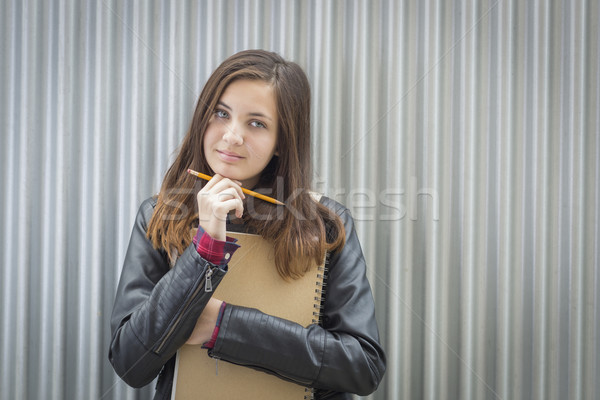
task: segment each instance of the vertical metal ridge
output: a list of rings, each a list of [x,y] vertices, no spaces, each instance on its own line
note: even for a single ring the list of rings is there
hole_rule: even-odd
[[[594,376],[594,372],[600,367],[600,346],[598,340],[600,333],[600,320],[598,316],[600,308],[600,297],[598,289],[600,282],[600,272],[598,268],[600,261],[599,253],[600,249],[599,215],[600,195],[600,142],[599,138],[600,130],[600,41],[594,39],[597,35],[598,26],[595,18],[600,15],[600,8],[596,2],[587,2],[582,11],[585,15],[586,22],[585,37],[581,44],[585,49],[584,55],[585,69],[582,75],[581,86],[586,95],[582,101],[585,110],[582,116],[585,122],[582,129],[582,133],[585,140],[584,150],[586,161],[583,166],[585,199],[582,207],[583,221],[585,225],[583,233],[583,266],[595,266],[595,268],[585,268],[584,286],[585,294],[584,303],[582,309],[584,326],[583,396],[600,397],[600,383]]]
[[[27,251],[27,243],[30,236],[31,219],[28,210],[31,204],[28,190],[30,182],[26,178],[31,171],[28,166],[31,155],[28,149],[28,142],[33,139],[33,121],[28,118],[28,114],[34,110],[35,100],[31,95],[32,88],[35,84],[36,75],[34,54],[35,54],[35,21],[31,21],[36,10],[30,9],[36,5],[24,4],[15,10],[14,18],[17,23],[15,27],[17,35],[14,45],[21,48],[15,54],[16,61],[13,78],[16,84],[14,101],[16,106],[21,112],[15,112],[15,129],[21,132],[15,143],[16,168],[13,176],[13,192],[16,198],[11,212],[16,217],[10,226],[17,227],[13,232],[17,240],[10,260],[11,264],[16,261],[16,265],[21,266],[16,271],[14,286],[16,290],[14,302],[12,306],[14,318],[13,322],[14,331],[17,336],[14,345],[14,364],[15,370],[14,381],[16,398],[26,398],[29,394],[26,377],[29,373],[29,355],[26,350],[30,334],[29,318],[31,307],[28,294],[32,253]],[[23,72],[29,70],[29,75]]]
[[[2,204],[2,269],[1,293],[2,299],[1,305],[2,317],[2,349],[1,354],[3,366],[14,363],[14,350],[16,338],[12,333],[15,322],[12,312],[14,306],[11,288],[14,284],[15,268],[8,268],[12,263],[13,250],[3,243],[9,243],[10,233],[6,227],[13,226],[15,218],[11,216],[14,210],[13,183],[16,166],[15,157],[16,143],[16,135],[1,135],[3,143],[6,147],[2,148],[2,169],[3,189],[0,193]],[[16,84],[14,64],[18,61],[15,53],[17,48],[14,43],[17,30],[15,26],[17,21],[14,15],[16,5],[10,3],[1,16],[3,32],[2,51],[8,57],[2,57],[1,65],[3,73],[8,79],[2,79],[3,91],[3,103],[7,102],[6,107],[1,107],[2,123],[2,128],[9,132],[16,129],[14,120],[15,108],[14,93]],[[1,385],[9,396],[15,396],[16,385],[13,367],[0,376]]]
[[[550,157],[543,156],[549,154],[550,144],[549,132],[550,94],[549,84],[550,80],[550,30],[552,25],[550,5],[542,5],[539,15],[540,26],[538,31],[540,44],[535,48],[539,49],[539,88],[538,93],[539,115],[535,122],[539,125],[539,129],[535,130],[534,142],[536,146],[536,167],[538,171],[536,178],[535,196],[533,200],[537,205],[534,219],[535,223],[535,229],[534,274],[536,278],[534,290],[538,297],[538,301],[535,308],[533,335],[538,338],[533,345],[533,381],[532,394],[534,398],[548,398],[548,380],[547,367],[549,363],[548,357],[549,337],[547,327],[548,314],[549,278],[552,272],[548,265],[549,233],[549,208],[550,189],[549,182],[550,176],[549,169]]]
[[[583,360],[583,347],[585,343],[583,331],[583,300],[585,293],[583,282],[584,268],[582,253],[583,211],[583,202],[585,198],[582,188],[583,173],[583,164],[585,160],[585,153],[583,147],[583,136],[581,114],[576,110],[581,110],[584,106],[580,99],[586,94],[581,84],[581,80],[583,76],[582,71],[585,67],[585,63],[582,57],[583,49],[580,43],[586,28],[585,19],[582,13],[581,3],[572,4],[571,15],[571,42],[569,46],[573,51],[571,68],[573,72],[573,78],[571,83],[572,99],[572,108],[568,111],[572,116],[572,178],[571,189],[572,197],[571,201],[573,212],[571,234],[572,238],[571,249],[571,296],[570,300],[574,306],[572,310],[573,315],[570,319],[569,358],[569,396],[571,398],[583,398],[582,366]]]

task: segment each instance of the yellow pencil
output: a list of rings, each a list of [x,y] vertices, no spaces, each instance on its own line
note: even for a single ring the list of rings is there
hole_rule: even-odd
[[[271,203],[279,205],[285,205],[285,204],[275,199],[259,193],[249,190],[245,188],[241,188],[244,193],[251,196],[258,198]],[[208,175],[189,169],[188,168],[187,172],[192,175],[208,181],[212,179],[212,177]]]

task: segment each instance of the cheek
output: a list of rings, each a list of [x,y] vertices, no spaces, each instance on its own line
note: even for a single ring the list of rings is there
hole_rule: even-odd
[[[277,134],[271,136],[266,140],[265,147],[270,149],[270,154],[273,155],[278,155],[278,141]]]
[[[207,149],[209,145],[208,142],[208,138],[206,134],[204,135],[202,142],[202,152],[203,157],[206,157],[207,155]]]
[[[276,148],[275,144],[271,141],[269,140],[265,140],[259,145],[262,150],[261,158],[270,161],[270,160],[276,152]]]
[[[204,159],[208,159],[210,156],[210,149],[214,146],[214,142],[213,138],[208,131],[207,131],[204,136],[202,142],[202,155]]]
[[[214,128],[212,128],[212,124],[208,126],[203,138],[203,147],[205,150],[209,148],[214,144],[216,135],[215,136]]]

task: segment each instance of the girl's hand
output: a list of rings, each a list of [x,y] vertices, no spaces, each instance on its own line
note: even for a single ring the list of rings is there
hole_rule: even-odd
[[[222,301],[214,298],[211,298],[197,321],[194,329],[191,335],[186,342],[186,344],[195,345],[201,345],[209,341],[215,328]]]
[[[241,182],[229,179],[217,174],[197,193],[197,199],[199,215],[199,224],[213,239],[226,241],[226,219],[229,212],[235,210],[236,216],[241,219],[243,212],[243,200],[245,196],[241,189]]]

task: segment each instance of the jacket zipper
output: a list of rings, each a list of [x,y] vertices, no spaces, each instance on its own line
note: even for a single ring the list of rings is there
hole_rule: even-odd
[[[212,287],[212,279],[213,269],[209,268],[211,267],[209,265],[205,274],[205,292],[212,292],[213,288]]]
[[[202,288],[202,285],[199,285],[194,291],[190,297],[185,304],[183,309],[165,336],[156,350],[156,353],[160,353],[166,342],[170,337],[189,307],[192,301],[195,299]],[[212,292],[212,276],[214,272],[214,268],[208,265],[207,270],[205,274],[205,281],[204,288],[205,292]]]

